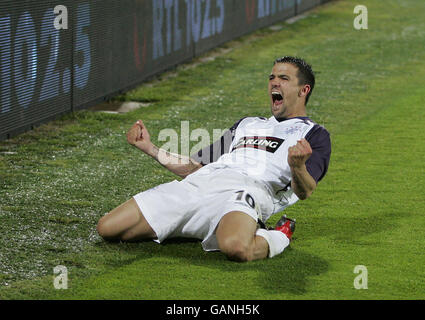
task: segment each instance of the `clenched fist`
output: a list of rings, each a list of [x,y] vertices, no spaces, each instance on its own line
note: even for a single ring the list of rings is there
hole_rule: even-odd
[[[138,148],[142,151],[146,153],[148,153],[150,149],[152,146],[149,133],[147,129],[141,120],[138,120],[130,129],[127,134],[127,139],[128,143]]]
[[[312,154],[312,150],[310,145],[306,139],[302,139],[298,141],[296,145],[289,148],[288,151],[288,163],[290,167],[297,168],[302,167],[306,162],[311,155]]]

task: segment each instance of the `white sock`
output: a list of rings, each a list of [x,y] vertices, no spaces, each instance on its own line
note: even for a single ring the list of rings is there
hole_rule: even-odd
[[[275,230],[257,229],[256,234],[257,235],[263,237],[267,242],[269,246],[269,258],[271,258],[283,252],[285,248],[289,245],[290,241],[289,240],[285,234],[279,231]]]

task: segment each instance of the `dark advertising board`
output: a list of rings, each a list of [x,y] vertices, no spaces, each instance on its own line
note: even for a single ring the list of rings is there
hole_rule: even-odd
[[[226,42],[258,29],[289,18],[300,12],[320,4],[320,0],[110,0],[75,1],[67,0],[50,1],[46,0],[0,0],[0,139],[8,138],[64,113],[88,107],[118,93],[136,86],[151,76],[192,58]]]

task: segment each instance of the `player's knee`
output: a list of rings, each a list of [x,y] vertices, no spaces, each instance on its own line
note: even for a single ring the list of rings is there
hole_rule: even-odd
[[[221,250],[230,260],[240,262],[246,262],[251,260],[249,246],[242,241],[236,238],[230,238],[232,239],[227,239],[223,242]]]
[[[112,229],[107,217],[105,216],[98,221],[97,228],[96,228],[98,233],[102,238],[106,239],[110,239],[114,238],[115,235],[113,234]]]

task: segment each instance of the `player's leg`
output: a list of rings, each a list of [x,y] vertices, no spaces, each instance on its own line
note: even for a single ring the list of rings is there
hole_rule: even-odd
[[[264,237],[256,235],[257,227],[257,222],[250,216],[242,212],[236,211],[226,213],[220,221],[216,230],[216,237],[220,249],[229,259],[241,262],[267,258],[268,257],[269,247],[268,243]]]
[[[216,231],[216,237],[220,250],[227,255],[229,259],[242,262],[255,260],[269,257],[271,258],[283,252],[285,248],[289,245],[292,234],[295,226],[293,221],[289,219],[282,220],[283,225],[279,226],[274,230],[258,229],[256,221],[249,215],[239,211],[232,211],[225,215],[221,220]]]
[[[145,219],[134,198],[133,198],[119,206],[101,218],[98,223],[97,230],[100,236],[107,240],[113,240],[132,241],[144,239],[155,239],[156,235],[154,231]]]

